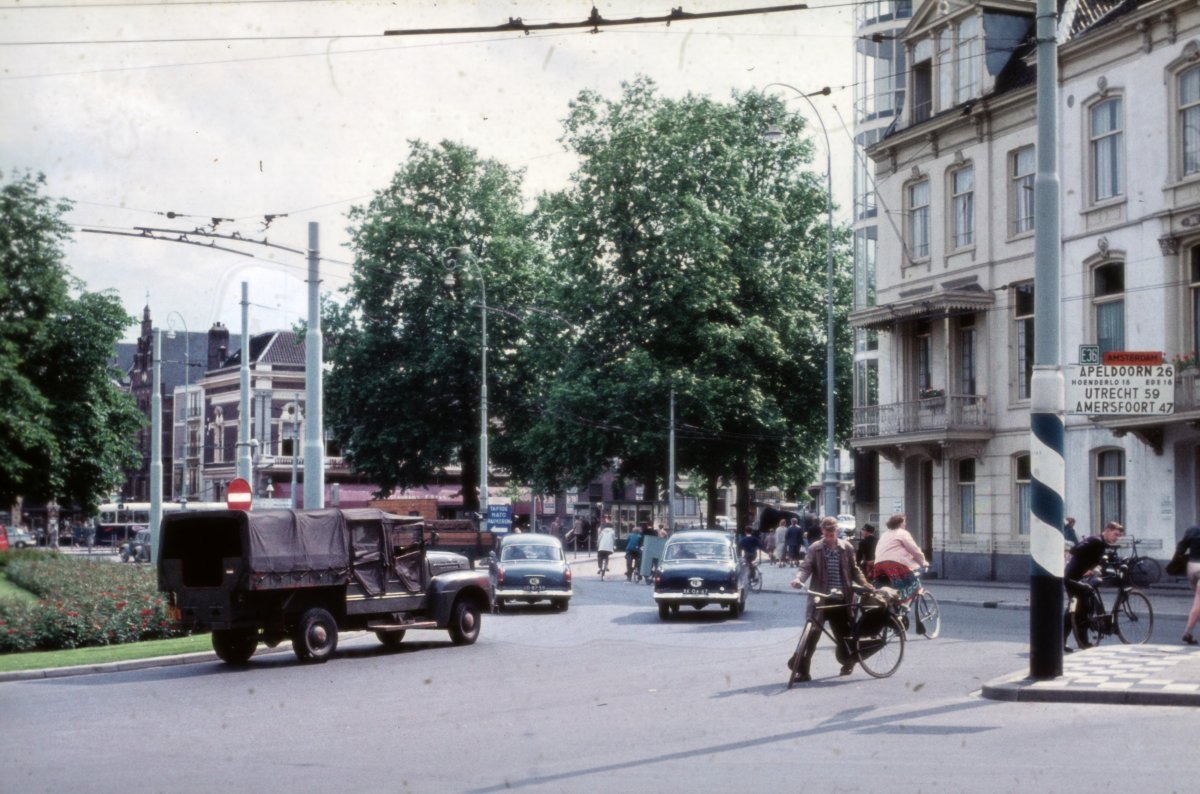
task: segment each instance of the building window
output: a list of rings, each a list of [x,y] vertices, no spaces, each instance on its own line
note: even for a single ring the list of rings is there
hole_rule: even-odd
[[[1200,172],[1200,65],[1182,72],[1178,78],[1178,89],[1179,139],[1182,145],[1181,154],[1182,176],[1188,176]]]
[[[214,463],[220,463],[224,462],[224,454],[225,434],[223,408],[218,407],[214,409],[213,428],[213,452],[212,459]]]
[[[929,248],[929,180],[927,179],[911,184],[908,188],[909,236],[911,254],[914,259],[921,259],[926,258],[930,255]]]
[[[959,342],[960,384],[960,394],[965,395],[977,395],[976,340],[976,332],[974,326],[974,316],[963,317],[960,323]]]
[[[878,359],[871,358],[855,361],[855,368],[854,396],[856,407],[866,407],[879,405],[878,364]]]
[[[953,80],[955,67],[953,58],[952,41],[952,33],[951,29],[945,29],[936,35],[938,95],[937,109],[941,112],[952,107],[954,92]]]
[[[1090,122],[1089,126],[1092,182],[1092,200],[1096,203],[1123,196],[1123,104],[1121,98],[1112,98],[1094,105],[1089,112]]]
[[[1190,340],[1184,339],[1186,345],[1190,341],[1190,350],[1194,352],[1200,349],[1200,247],[1190,249],[1188,260],[1189,264],[1188,278],[1190,293],[1190,313],[1189,324]],[[1189,348],[1185,348],[1182,352],[1186,353]]]
[[[960,533],[964,535],[974,535],[976,531],[975,512],[975,459],[965,459],[958,462],[958,490],[959,512],[959,525]]]
[[[1015,302],[1016,361],[1017,387],[1017,399],[1022,400],[1030,399],[1032,377],[1035,358],[1034,337],[1034,286],[1032,282],[1014,286]]]
[[[929,38],[917,43],[913,50],[913,70],[912,74],[913,88],[913,98],[911,118],[913,124],[919,123],[929,119],[932,115],[933,85],[933,74],[932,65],[933,57],[932,42]]]
[[[1010,235],[1015,236],[1032,231],[1034,227],[1034,190],[1036,166],[1035,149],[1032,145],[1015,150],[1010,156]]]
[[[1016,525],[1018,536],[1026,536],[1030,535],[1031,493],[1031,462],[1029,454],[1016,456],[1015,462]]]
[[[960,104],[974,98],[980,94],[981,44],[979,33],[979,17],[971,16],[964,19],[959,25],[955,56],[956,60],[957,80],[955,101]]]
[[[973,245],[974,207],[974,181],[973,166],[966,166],[951,173],[951,194],[953,227],[952,238],[954,248],[961,248]]]
[[[1124,451],[1120,449],[1100,451],[1096,457],[1096,491],[1099,520],[1097,526],[1103,526],[1111,520],[1124,524],[1125,484],[1125,466]]]
[[[932,336],[928,322],[918,325],[915,338],[916,368],[916,385],[918,394],[932,388],[932,376],[931,372],[932,360]]]
[[[1122,263],[1109,263],[1095,268],[1093,273],[1094,289],[1093,298],[1096,321],[1096,339],[1101,353],[1125,350],[1124,323],[1124,269]]]

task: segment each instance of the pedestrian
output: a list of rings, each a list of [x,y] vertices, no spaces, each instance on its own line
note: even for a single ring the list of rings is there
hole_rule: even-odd
[[[801,558],[800,550],[803,539],[803,529],[794,517],[785,532],[786,542],[786,550],[790,565],[796,566]]]
[[[873,579],[873,570],[878,539],[874,525],[870,523],[865,523],[862,528],[862,537],[858,545],[856,559],[865,576],[869,580]]]
[[[1193,525],[1187,531],[1177,548],[1185,553],[1188,561],[1186,572],[1188,583],[1194,595],[1193,602],[1188,615],[1185,631],[1182,637],[1182,642],[1189,645],[1196,645],[1198,641],[1193,637],[1193,631],[1200,620],[1200,525]]]
[[[776,545],[776,534],[774,530],[769,530],[765,533],[764,542],[764,546],[770,563],[775,563],[776,559],[775,555]]]
[[[835,655],[841,666],[840,675],[852,674],[855,663],[845,640],[851,633],[851,600],[848,594],[852,583],[868,589],[873,589],[856,563],[854,546],[848,541],[838,538],[837,517],[825,516],[818,524],[822,539],[820,543],[811,545],[808,553],[800,563],[791,584],[795,588],[800,588],[807,580],[810,584],[810,590],[821,595],[810,593],[806,610],[807,634],[805,643],[788,662],[789,667],[798,673],[797,681],[810,681],[811,659],[821,636],[821,626],[827,620],[836,642]]]
[[[626,570],[626,581],[632,581],[635,573],[640,577],[640,568],[641,550],[644,534],[641,526],[635,525],[627,539],[625,550]]]
[[[96,531],[94,526],[90,523],[83,528],[83,534],[85,542],[89,555],[93,553]]]
[[[600,530],[597,547],[598,553],[598,575],[606,572],[608,568],[608,561],[615,548],[615,531],[611,525],[605,524]]]
[[[900,599],[907,599],[916,593],[920,586],[919,569],[928,567],[928,562],[923,552],[905,526],[906,520],[903,514],[895,513],[886,522],[887,529],[879,539],[876,545],[873,566],[876,580],[889,580],[890,586],[898,590]]]
[[[774,531],[777,554],[777,564],[782,567],[788,563],[787,533],[788,525],[786,520],[781,520]]]

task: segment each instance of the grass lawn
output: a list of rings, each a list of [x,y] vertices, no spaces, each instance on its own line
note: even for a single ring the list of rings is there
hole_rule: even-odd
[[[11,583],[4,574],[3,571],[0,571],[0,600],[4,600],[20,602],[33,603],[37,601],[37,597],[28,591]]]
[[[35,651],[0,655],[0,673],[36,669],[43,669],[85,665],[91,665],[205,651],[211,651],[211,637],[207,634],[195,636],[137,642],[117,645],[93,647],[54,651]]]

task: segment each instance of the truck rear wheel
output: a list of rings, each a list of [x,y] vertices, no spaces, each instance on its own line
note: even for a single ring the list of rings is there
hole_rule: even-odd
[[[481,618],[479,606],[471,599],[460,599],[453,607],[449,631],[450,637],[455,645],[466,645],[473,644],[479,636]]]
[[[245,665],[253,654],[258,644],[257,635],[235,630],[213,630],[212,635],[212,643],[214,651],[220,660],[228,664],[238,666]]]
[[[293,649],[299,661],[320,663],[328,660],[335,650],[337,645],[338,633],[336,621],[328,611],[319,607],[314,607],[305,611],[296,626],[293,638]]]
[[[406,633],[406,630],[390,630],[388,631],[378,630],[374,632],[381,644],[387,648],[392,649],[397,648],[401,643]]]

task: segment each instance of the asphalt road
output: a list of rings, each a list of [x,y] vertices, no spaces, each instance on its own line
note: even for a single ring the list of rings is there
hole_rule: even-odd
[[[246,670],[214,663],[0,684],[0,791],[216,791],[231,786],[272,791],[604,791],[641,787],[658,792],[761,791],[877,791],[898,787],[913,791],[1128,790],[1180,791],[1193,789],[1190,758],[1196,715],[1192,709],[996,702],[978,696],[982,683],[1027,664],[1027,612],[946,605],[940,639],[910,638],[901,669],[890,679],[838,675],[831,649],[823,641],[813,665],[814,682],[787,691],[784,663],[798,635],[803,599],[789,593],[752,594],[746,615],[736,621],[715,610],[685,611],[675,620],[660,623],[647,586],[627,584],[622,577],[602,583],[579,568],[576,599],[566,614],[536,607],[485,618],[481,639],[474,647],[453,648],[444,633],[412,633],[397,652],[384,651],[371,634],[344,637],[338,656],[323,666],[298,665],[290,653],[260,653]]]

